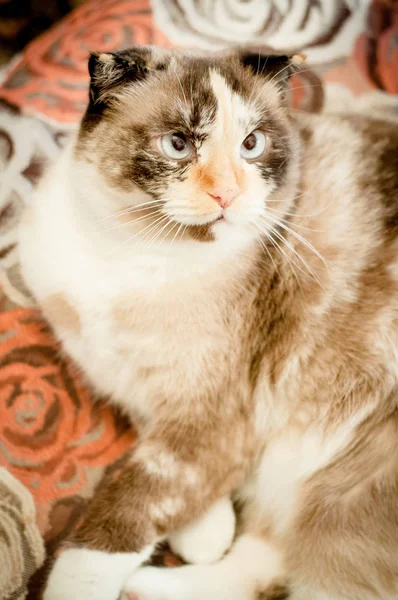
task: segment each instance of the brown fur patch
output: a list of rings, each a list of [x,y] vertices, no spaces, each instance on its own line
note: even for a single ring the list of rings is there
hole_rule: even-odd
[[[385,416],[373,415],[358,429],[358,434],[346,452],[310,479],[304,488],[303,509],[295,525],[295,543],[300,549],[299,553],[291,547],[288,565],[292,572],[305,571],[307,577],[314,584],[339,594],[365,595],[370,593],[376,597],[384,595],[391,597],[398,592],[398,566],[396,560],[396,551],[398,547],[398,536],[396,502],[398,494],[398,477],[396,471],[398,460],[398,418],[397,399],[395,395],[391,398],[390,415],[387,409]],[[380,554],[382,540],[383,559]],[[374,540],[369,546],[368,540]]]
[[[256,593],[254,600],[287,600],[290,595],[289,589],[285,585],[281,583],[276,582],[268,586],[265,590],[261,590]]]
[[[199,186],[205,191],[211,190],[216,185],[214,177],[212,173],[211,174],[211,169],[210,165],[203,165],[195,168],[193,174],[193,178],[197,180]]]
[[[245,183],[246,175],[243,168],[234,164],[233,166],[233,170],[238,187],[241,190],[245,189]]]
[[[212,502],[243,481],[247,463],[241,456],[235,455],[236,464],[227,472],[221,468],[230,452],[230,447],[223,439],[213,436],[213,444],[203,443],[203,426],[185,423],[183,433],[179,422],[173,423],[162,420],[160,426],[153,431],[150,438],[142,441],[136,456],[133,453],[130,461],[122,467],[116,480],[105,480],[99,487],[95,496],[89,506],[83,522],[72,538],[73,543],[105,551],[120,552],[130,552],[139,551],[153,540],[155,536],[163,536],[182,527],[202,514]],[[163,450],[172,455],[179,469],[172,478],[156,476],[145,468],[145,462],[153,451],[155,459]],[[198,472],[207,485],[198,487],[191,484],[185,470],[186,465]],[[237,439],[236,425],[230,432],[230,440]],[[143,450],[144,461],[139,457]],[[175,502],[175,511],[171,505]]]
[[[66,296],[62,293],[58,293],[47,297],[46,299],[42,301],[41,306],[44,313],[51,325],[67,330],[76,335],[80,334],[81,327],[79,315],[77,311],[70,303]]]

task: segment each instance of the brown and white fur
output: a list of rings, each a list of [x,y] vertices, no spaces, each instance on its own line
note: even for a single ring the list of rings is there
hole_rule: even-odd
[[[359,116],[291,114],[286,107],[286,82],[297,60],[242,49],[202,56],[145,48],[90,57],[91,98],[78,135],[44,177],[21,226],[20,247],[24,277],[67,351],[97,389],[123,408],[140,428],[141,441],[118,476],[99,489],[80,528],[56,562],[45,591],[45,600],[115,600],[123,588],[127,597],[143,600],[365,600],[398,598],[398,267],[397,126]],[[173,569],[139,568],[159,541],[169,536],[191,561],[205,563]],[[162,142],[175,131],[191,150],[183,162],[166,157]],[[242,156],[242,143],[254,129],[267,141],[263,154],[253,161]],[[220,558],[232,540],[234,520],[228,498],[236,498],[240,507],[236,538],[227,556]]]

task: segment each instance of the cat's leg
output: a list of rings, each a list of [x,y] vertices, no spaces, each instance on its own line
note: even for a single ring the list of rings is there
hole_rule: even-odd
[[[235,533],[236,518],[232,502],[229,497],[225,496],[217,501],[202,515],[197,519],[180,530],[171,535],[168,540],[173,551],[184,559],[186,562],[194,564],[209,564],[217,562],[229,549],[232,543]]]
[[[211,565],[194,565],[167,569],[152,567],[144,567],[135,572],[126,583],[122,597],[123,600],[282,600],[289,597],[289,591],[285,584],[285,576],[282,559],[278,549],[259,537],[246,534],[237,539],[229,554],[218,563]]]
[[[49,578],[43,600],[116,600],[127,577],[141,564],[147,560],[157,542],[167,538],[172,532],[182,528],[199,517],[219,498],[225,496],[241,484],[247,468],[242,460],[242,453],[236,453],[236,464],[232,463],[230,447],[215,431],[210,431],[210,439],[204,435],[203,423],[185,423],[183,429],[179,424],[167,423],[152,431],[150,437],[144,439],[121,470],[116,478],[103,482],[89,506],[83,522],[70,541],[70,547],[64,550],[56,561]]]

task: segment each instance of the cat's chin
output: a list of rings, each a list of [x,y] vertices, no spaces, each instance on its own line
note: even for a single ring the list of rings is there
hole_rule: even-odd
[[[209,223],[215,227],[238,227],[242,226],[242,220],[238,216],[229,214],[228,213],[223,213]]]
[[[227,218],[217,221],[210,227],[216,242],[229,246],[231,249],[241,249],[255,241],[256,237],[250,227],[246,227],[241,223],[235,223]]]

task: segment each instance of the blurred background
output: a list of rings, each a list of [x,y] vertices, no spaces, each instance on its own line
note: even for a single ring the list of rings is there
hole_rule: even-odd
[[[63,17],[69,12],[86,0],[0,0],[0,64],[4,64],[17,52],[21,51],[28,43]]]

